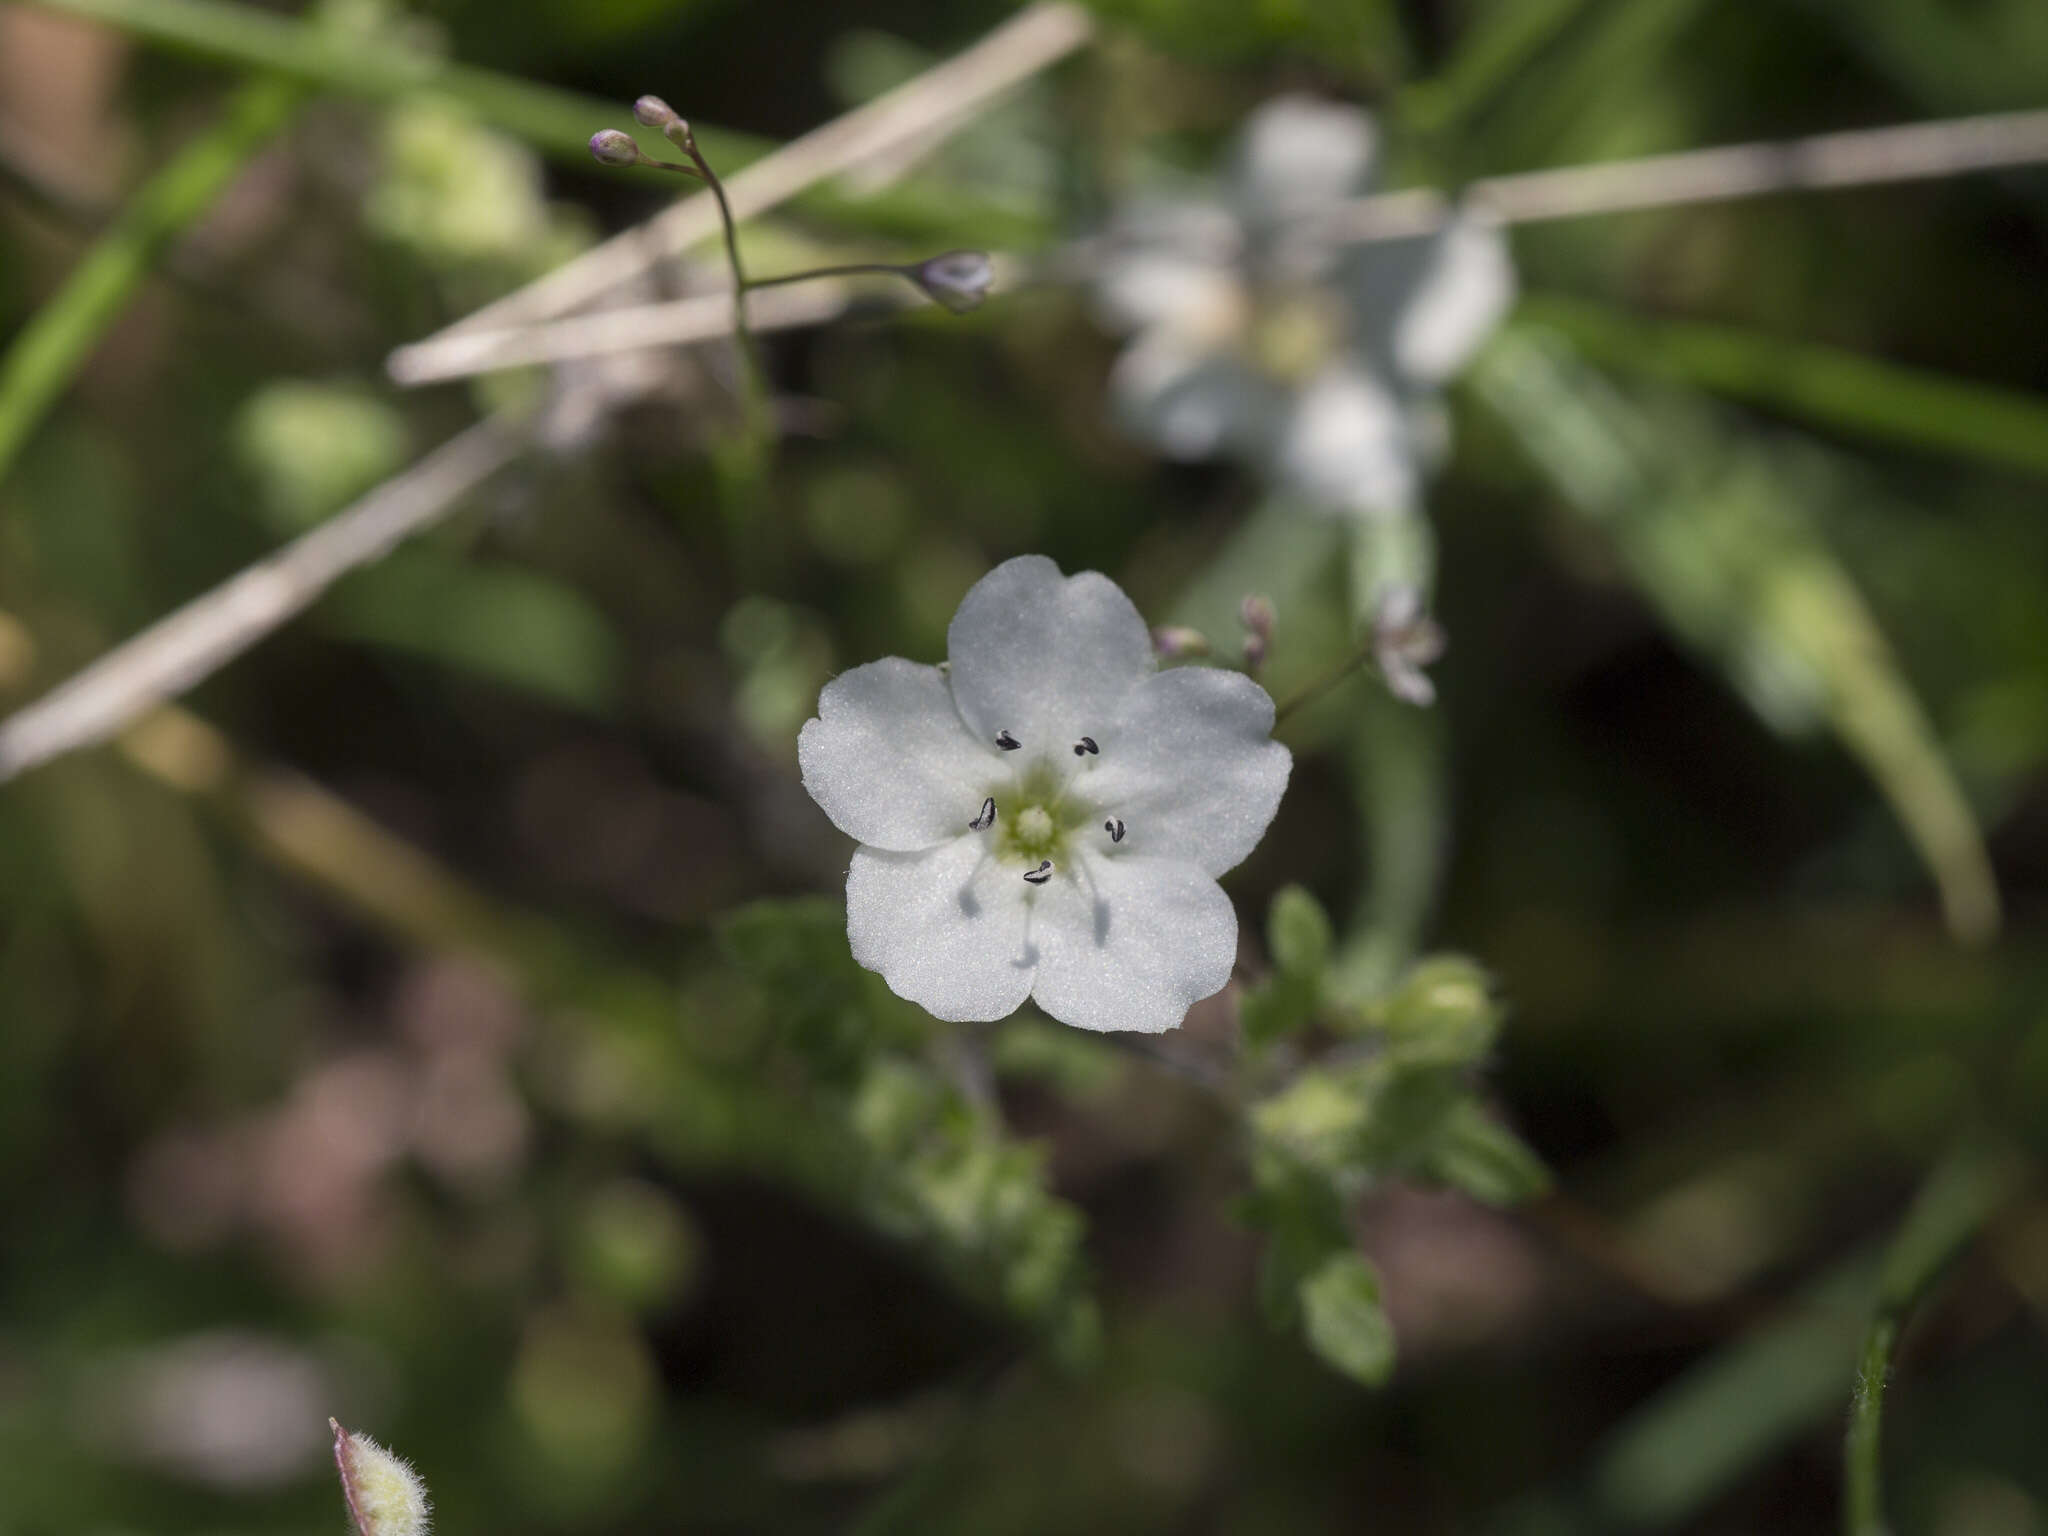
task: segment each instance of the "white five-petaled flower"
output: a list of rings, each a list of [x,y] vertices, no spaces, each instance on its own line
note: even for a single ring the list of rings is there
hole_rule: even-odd
[[[1083,1029],[1157,1032],[1177,1027],[1191,1005],[1227,983],[1236,953],[1236,914],[1216,879],[1249,855],[1273,817],[1291,769],[1288,750],[1270,739],[1275,707],[1263,688],[1241,673],[1197,666],[1158,671],[1147,625],[1119,586],[1095,571],[1064,577],[1049,558],[1028,555],[1002,563],[969,590],[950,624],[945,668],[892,657],[857,667],[828,682],[798,744],[804,786],[836,825],[859,842],[847,881],[848,934],[855,960],[941,1020],[998,1020],[1032,998],[1050,1016]]]
[[[1177,459],[1236,456],[1315,505],[1347,515],[1396,516],[1417,510],[1424,477],[1443,456],[1449,436],[1437,394],[1484,342],[1512,304],[1516,279],[1498,224],[1476,209],[1460,208],[1434,231],[1346,245],[1329,233],[1325,216],[1366,187],[1377,155],[1372,120],[1352,108],[1289,95],[1264,104],[1246,123],[1219,200],[1137,208],[1112,229],[1096,290],[1107,323],[1134,335],[1110,381],[1119,411],[1134,430]]]

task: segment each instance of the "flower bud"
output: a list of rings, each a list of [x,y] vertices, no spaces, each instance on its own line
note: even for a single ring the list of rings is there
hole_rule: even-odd
[[[639,97],[634,104],[633,110],[636,120],[644,126],[665,129],[669,123],[678,120],[678,115],[671,106],[659,97],[650,94]]]
[[[993,264],[987,252],[975,250],[955,250],[932,257],[906,270],[915,284],[936,302],[954,313],[963,313],[978,307],[986,297],[994,280]]]
[[[1210,649],[1209,642],[1202,632],[1186,626],[1165,626],[1153,629],[1151,635],[1154,650],[1160,657],[1168,659],[1206,656]]]
[[[359,1536],[425,1536],[432,1520],[425,1484],[409,1464],[361,1434],[351,1434],[330,1417],[334,1440],[334,1453],[347,1506]]]
[[[1256,673],[1262,665],[1271,643],[1276,615],[1272,601],[1261,595],[1248,595],[1240,603],[1240,618],[1247,631],[1243,654],[1246,671]]]
[[[611,166],[628,167],[638,164],[642,157],[639,147],[629,134],[617,129],[606,129],[594,134],[589,142],[590,153],[599,163]]]

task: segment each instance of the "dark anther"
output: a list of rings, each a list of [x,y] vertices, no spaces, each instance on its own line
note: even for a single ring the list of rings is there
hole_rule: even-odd
[[[1050,859],[1042,862],[1038,868],[1024,873],[1023,878],[1026,882],[1036,885],[1042,885],[1050,879],[1053,871],[1053,866]]]
[[[996,815],[996,801],[991,797],[985,800],[979,814],[969,824],[971,830],[980,831],[986,830],[992,825]]]
[[[1022,744],[1006,729],[999,731],[995,739],[996,746],[1006,751],[1018,750]]]
[[[1100,750],[1092,737],[1083,736],[1075,745],[1073,749],[1075,756],[1097,754]]]
[[[1112,818],[1104,822],[1104,830],[1109,833],[1113,843],[1120,843],[1124,838],[1126,831],[1125,825],[1121,819]]]

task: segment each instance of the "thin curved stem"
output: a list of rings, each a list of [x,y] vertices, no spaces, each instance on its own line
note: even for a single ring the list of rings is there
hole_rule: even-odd
[[[880,262],[857,262],[801,270],[796,272],[749,280],[746,286],[750,290],[759,289],[814,279],[870,274],[891,275],[908,279],[907,269],[903,265]]]
[[[685,132],[682,146],[716,200],[727,259],[733,279],[733,323],[743,380],[741,387],[750,426],[757,426],[764,417],[766,377],[756,340],[748,324],[746,302],[749,284],[737,240],[737,227],[725,187],[697,145],[693,133]]]
[[[1366,646],[1350,652],[1330,669],[1300,689],[1275,708],[1275,729],[1299,710],[1321,697],[1346,679],[1354,670],[1371,662],[1373,658],[1372,647]]]

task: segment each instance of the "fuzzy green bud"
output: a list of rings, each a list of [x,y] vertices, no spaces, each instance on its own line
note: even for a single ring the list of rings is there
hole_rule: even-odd
[[[334,1454],[345,1498],[358,1536],[424,1536],[431,1524],[431,1511],[424,1482],[409,1464],[361,1434],[349,1434],[336,1420],[329,1418],[334,1437]]]

